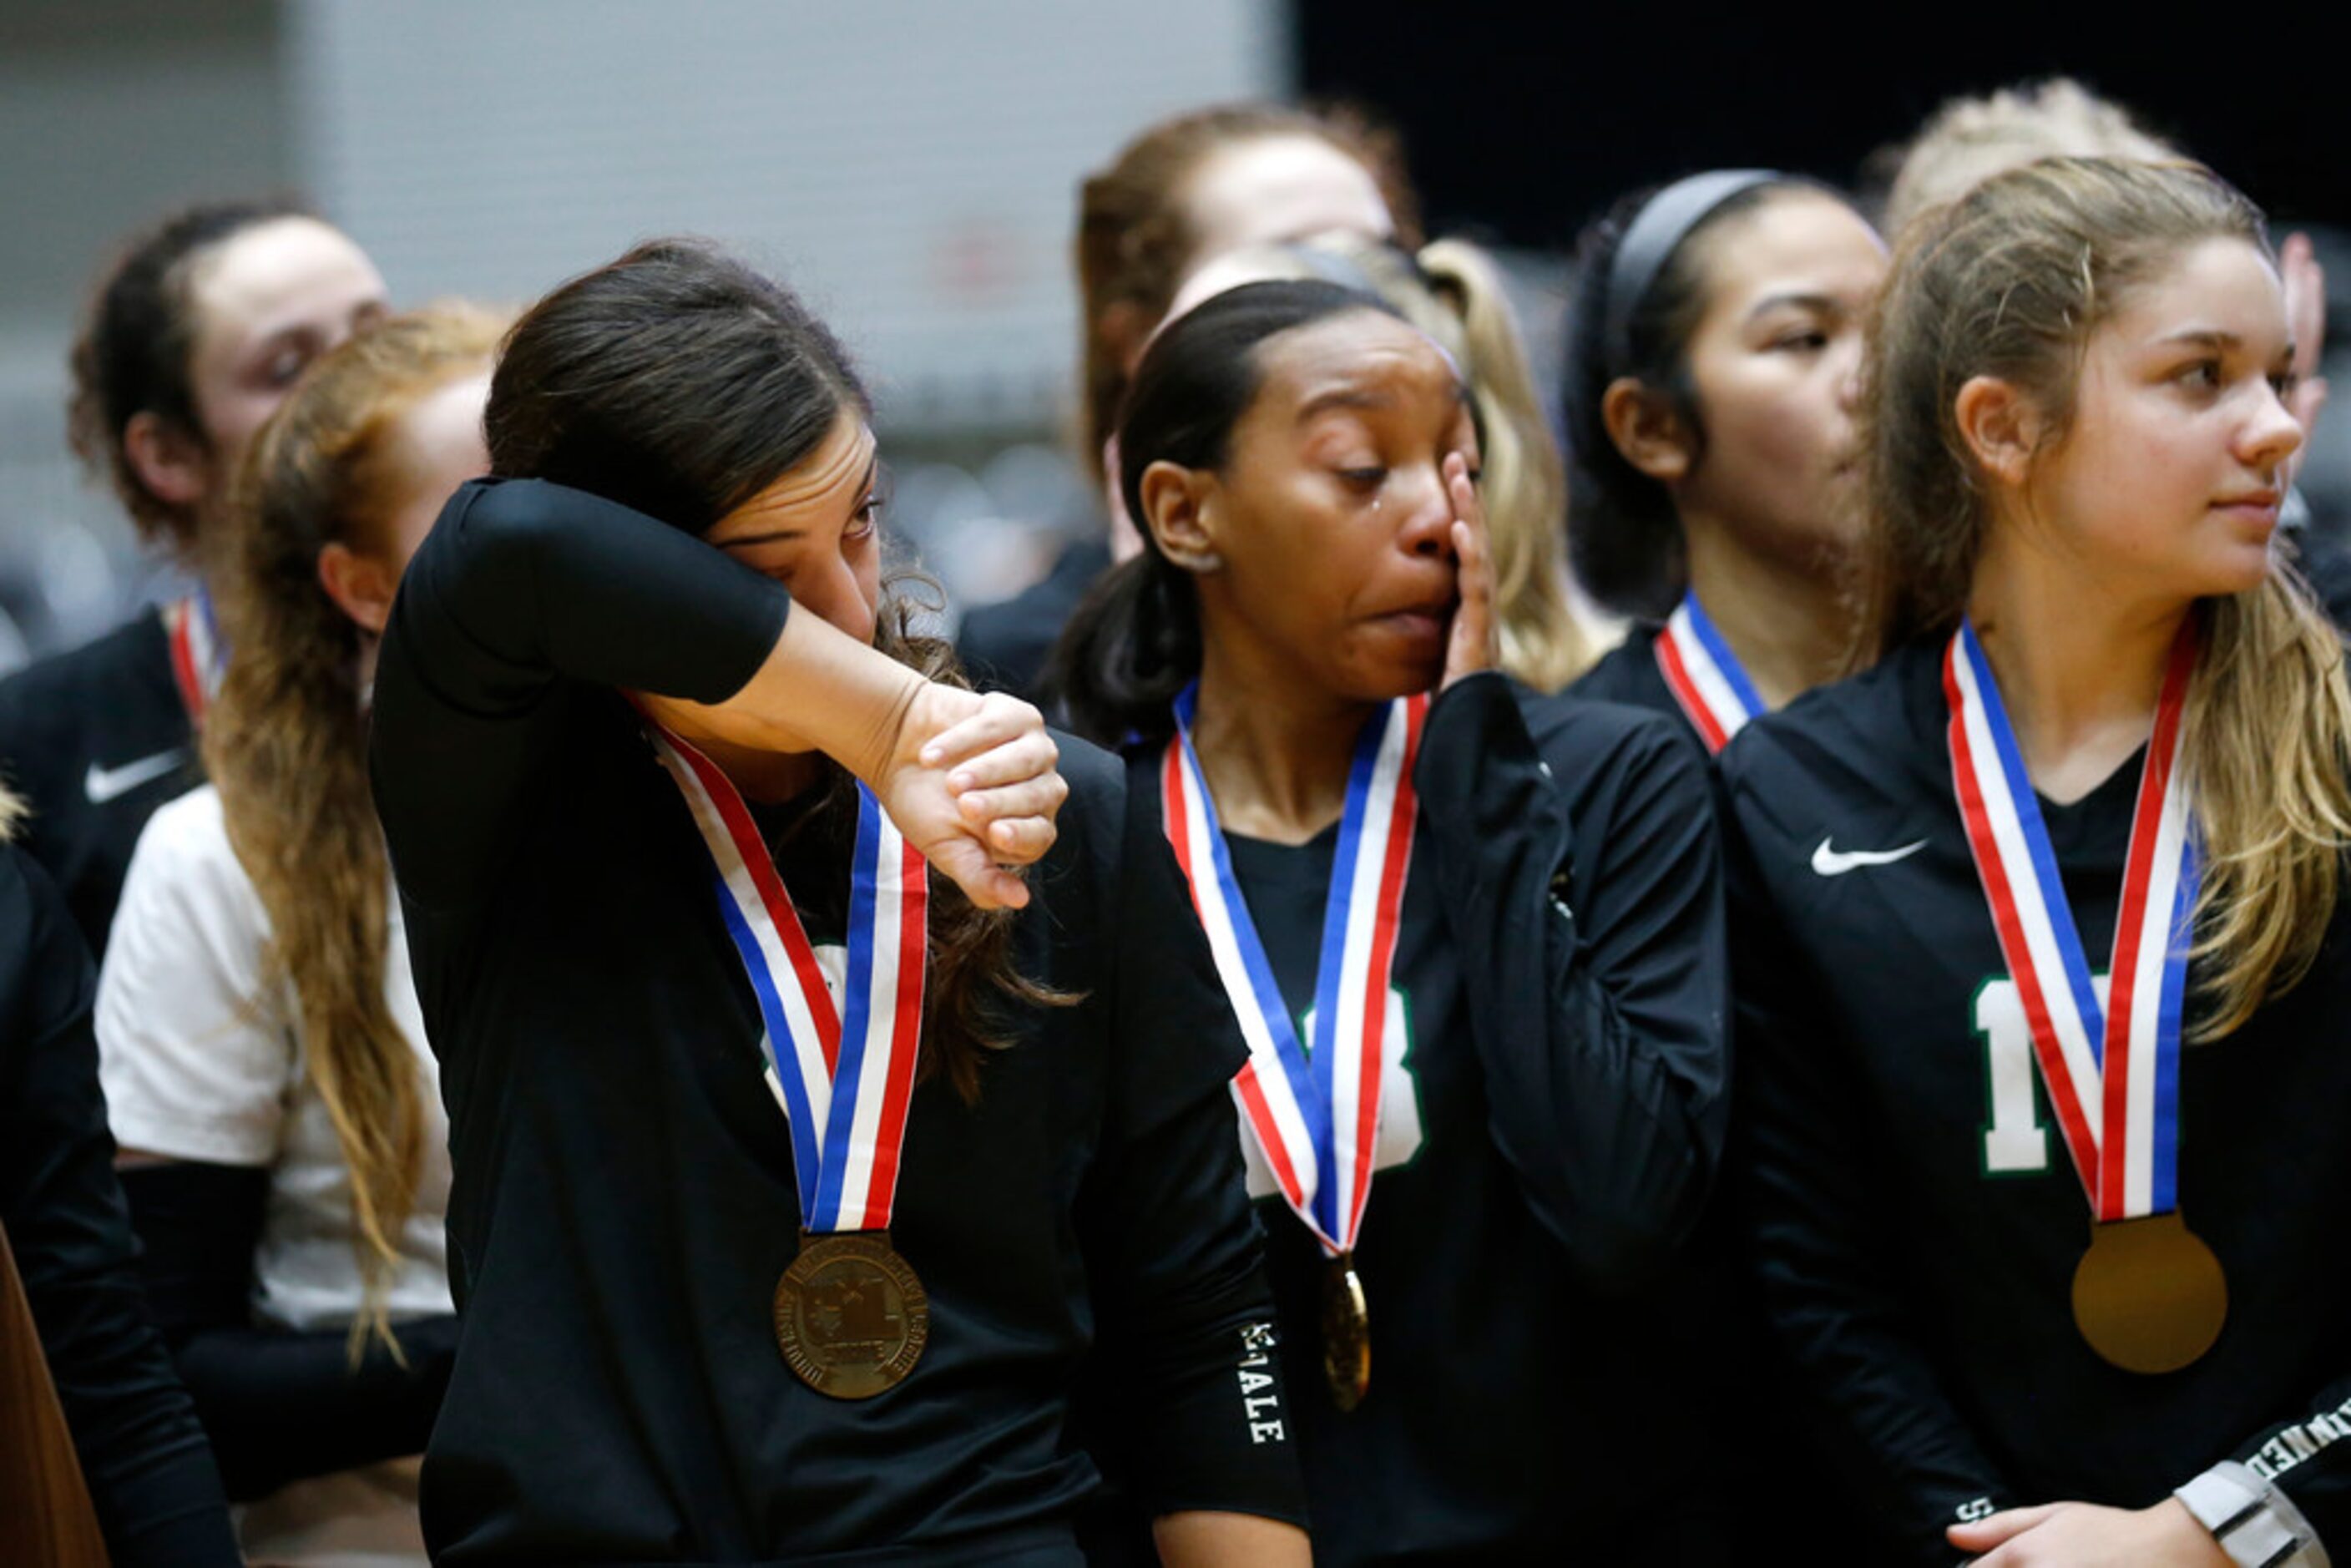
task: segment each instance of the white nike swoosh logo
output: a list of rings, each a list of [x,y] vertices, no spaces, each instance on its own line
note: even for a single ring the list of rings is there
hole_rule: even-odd
[[[1823,877],[1837,876],[1859,868],[1883,865],[1900,861],[1924,848],[1928,841],[1923,839],[1894,850],[1876,852],[1836,852],[1832,847],[1833,836],[1823,839],[1812,855],[1811,865],[1815,873]]]
[[[150,781],[164,776],[178,768],[185,756],[185,747],[175,747],[110,768],[91,762],[85,777],[85,793],[93,805],[103,805]]]

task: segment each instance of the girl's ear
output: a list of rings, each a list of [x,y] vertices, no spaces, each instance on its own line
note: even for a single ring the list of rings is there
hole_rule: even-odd
[[[1613,444],[1635,470],[1662,485],[1673,485],[1687,476],[1695,458],[1693,434],[1670,400],[1633,377],[1619,377],[1604,392],[1601,410],[1604,425]]]
[[[1166,559],[1181,570],[1199,575],[1220,570],[1222,561],[1216,533],[1213,501],[1216,486],[1215,475],[1163,460],[1152,463],[1144,473],[1139,488],[1144,514],[1142,522]]]
[[[372,557],[353,550],[340,542],[332,542],[321,549],[318,561],[318,577],[323,590],[344,614],[367,632],[380,634],[386,625],[398,578]]]
[[[192,507],[203,498],[210,483],[212,465],[209,453],[198,438],[152,411],[142,411],[131,418],[123,431],[123,449],[130,465],[149,492],[171,507]]]
[[[2022,487],[2029,476],[2032,462],[2043,433],[2044,423],[2035,404],[2011,382],[1987,374],[1970,378],[1957,392],[1953,409],[1956,426],[1980,467],[2009,486]]]

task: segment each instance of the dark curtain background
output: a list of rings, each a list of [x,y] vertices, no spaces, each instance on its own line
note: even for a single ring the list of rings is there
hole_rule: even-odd
[[[1297,0],[1300,64],[1306,95],[1363,99],[1403,131],[1434,232],[1456,232],[1501,244],[1564,250],[1581,222],[1620,191],[1707,166],[1772,164],[1848,184],[1873,149],[1907,137],[1942,99],[2038,76],[2067,73],[2137,110],[2145,122],[2224,173],[2284,224],[2350,220],[2351,117],[2325,67],[2337,57],[2284,10],[2189,24],[2164,20],[2161,11],[2042,3],[1997,7],[1888,5],[1849,17],[1812,6],[1760,6],[1730,17],[1669,2],[1594,5],[1564,0]]]

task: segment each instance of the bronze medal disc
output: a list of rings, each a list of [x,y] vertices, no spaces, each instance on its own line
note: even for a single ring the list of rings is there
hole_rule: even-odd
[[[801,1249],[779,1281],[774,1298],[774,1328],[784,1361],[794,1374],[817,1392],[843,1400],[870,1398],[904,1380],[927,1344],[928,1322],[927,1295],[912,1269],[892,1248],[886,1231],[803,1236]]]
[[[1343,1414],[1359,1406],[1368,1389],[1371,1358],[1366,1302],[1364,1289],[1352,1263],[1352,1254],[1343,1254],[1327,1262],[1322,1321],[1324,1372],[1335,1404]]]
[[[2228,1314],[2227,1284],[2219,1260],[2176,1212],[2094,1225],[2091,1245],[2076,1270],[2072,1287],[2074,1318],[2085,1341],[2099,1356],[2123,1370],[2149,1375],[2174,1372],[2199,1360],[2216,1342]]]

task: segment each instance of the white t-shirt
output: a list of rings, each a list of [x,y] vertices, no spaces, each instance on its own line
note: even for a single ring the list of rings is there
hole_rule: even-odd
[[[362,1301],[347,1166],[323,1102],[305,1071],[291,985],[271,972],[268,915],[229,842],[217,790],[209,784],[157,810],[142,832],[126,876],[101,974],[94,1018],[110,1123],[120,1146],[177,1159],[270,1170],[270,1191],[256,1260],[256,1322],[298,1332],[348,1327]],[[384,980],[388,1008],[415,1055],[425,1155],[415,1207],[398,1234],[402,1260],[388,1282],[386,1306],[393,1321],[453,1312],[446,1273],[444,1221],[450,1185],[447,1125],[414,992],[397,899],[390,899]],[[307,1512],[294,1493],[313,1487],[347,1525],[367,1470],[287,1488],[247,1516],[246,1550],[266,1554],[250,1528],[261,1520]],[[266,1554],[277,1561],[358,1563],[395,1560],[361,1547],[359,1555]],[[412,1464],[404,1499],[386,1521],[415,1541]]]

